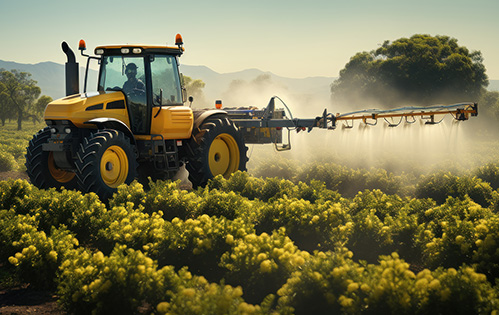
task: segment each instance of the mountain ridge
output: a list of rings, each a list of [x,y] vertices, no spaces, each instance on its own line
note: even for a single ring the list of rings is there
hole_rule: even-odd
[[[237,80],[252,80],[261,75],[268,75],[274,80],[288,86],[289,89],[298,89],[299,91],[314,90],[314,85],[318,84],[325,94],[329,94],[329,85],[336,79],[333,77],[324,77],[288,78],[276,75],[268,71],[263,71],[255,68],[227,73],[219,73],[204,65],[180,65],[181,73],[194,79],[200,79],[206,84],[204,92],[208,99],[217,99],[229,86],[232,81]],[[0,60],[0,67],[9,70],[17,69],[18,70],[31,73],[33,79],[37,81],[42,90],[42,94],[50,96],[55,99],[65,96],[64,71],[64,65],[49,61],[32,64],[26,64],[9,61]],[[90,69],[88,87],[96,86],[97,78],[97,71]],[[80,67],[80,90],[83,86],[84,67]]]
[[[292,78],[280,76],[268,71],[252,68],[233,72],[223,73],[219,73],[204,65],[186,65],[180,64],[181,73],[194,79],[201,79],[205,84],[204,93],[207,101],[211,104],[216,99],[220,99],[228,96],[231,92],[231,85],[237,81],[249,83],[254,82],[258,77],[268,79],[265,83],[270,84],[266,91],[257,91],[257,93],[267,94],[272,93],[272,89],[279,91],[284,91],[288,94],[301,95],[313,95],[315,99],[325,100],[329,100],[330,86],[338,77],[314,76],[302,78]],[[15,69],[31,73],[33,79],[37,81],[42,91],[42,95],[46,95],[50,96],[54,99],[60,98],[65,96],[64,69],[64,65],[49,61],[41,62],[34,64],[25,64],[12,61],[6,61],[0,60],[0,67],[9,70]],[[97,78],[97,71],[90,69],[89,74],[88,90],[91,91],[96,86]],[[493,91],[499,91],[499,80],[489,80],[488,90]],[[85,68],[80,65],[80,90],[83,90],[83,79],[85,72]],[[268,94],[263,96],[268,98]]]

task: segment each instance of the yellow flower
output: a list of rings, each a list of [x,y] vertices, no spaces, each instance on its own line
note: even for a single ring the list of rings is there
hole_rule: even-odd
[[[319,217],[318,215],[314,215],[312,218],[311,222],[316,223],[318,222],[320,218]]]
[[[53,251],[50,251],[48,255],[48,259],[49,259],[54,262],[57,262],[57,259],[58,255],[56,251],[52,250]]]
[[[361,287],[360,287],[363,292],[369,292],[370,290],[370,289],[369,285],[365,284],[362,284]]]
[[[168,312],[170,304],[167,302],[162,302],[158,304],[156,308],[159,313],[162,314],[166,314]]]
[[[346,297],[342,295],[342,296],[339,297],[338,302],[344,307],[348,307],[352,305],[353,303],[353,299],[349,298]]]
[[[347,288],[347,291],[350,292],[356,291],[359,287],[359,284],[354,282],[352,283],[350,283]]]
[[[97,262],[101,261],[104,257],[104,256],[102,252],[99,251],[93,255],[93,260]]]
[[[440,288],[440,281],[437,279],[435,279],[431,281],[429,285],[429,288],[433,290],[436,290]]]
[[[18,259],[12,256],[11,255],[8,259],[11,264],[17,266],[18,264]]]
[[[183,292],[181,292],[184,296],[189,297],[194,297],[196,292],[194,288],[187,288],[185,289],[181,291]]]
[[[260,267],[260,271],[263,273],[267,273],[271,272],[272,269],[271,262],[270,260],[265,260],[261,262]]]
[[[258,261],[262,261],[267,259],[267,255],[264,253],[260,253],[259,255],[258,253],[257,260]]]
[[[294,263],[296,266],[300,266],[304,264],[305,262],[304,258],[300,256],[295,256],[294,259]]]

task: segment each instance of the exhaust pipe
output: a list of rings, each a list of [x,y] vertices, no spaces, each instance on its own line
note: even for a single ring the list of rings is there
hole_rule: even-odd
[[[64,53],[65,53],[67,57],[67,61],[65,65],[66,92],[66,96],[77,94],[79,94],[79,66],[76,60],[74,53],[66,42],[62,42],[62,49]]]

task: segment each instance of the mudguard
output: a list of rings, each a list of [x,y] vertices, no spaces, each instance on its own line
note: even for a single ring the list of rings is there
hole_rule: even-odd
[[[84,122],[84,124],[91,124],[95,125],[99,129],[112,129],[117,130],[122,132],[129,138],[131,142],[135,145],[135,138],[132,132],[128,126],[126,124],[119,120],[114,118],[107,118],[103,117],[105,118],[97,118]]]
[[[214,110],[207,110],[195,111],[193,112],[194,118],[194,129],[198,128],[206,119],[214,115],[220,115],[220,114],[224,115],[228,115],[227,111],[221,110],[216,109]]]

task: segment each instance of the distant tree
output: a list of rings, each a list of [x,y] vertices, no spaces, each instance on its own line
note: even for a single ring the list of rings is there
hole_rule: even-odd
[[[36,85],[37,81],[31,79],[31,74],[26,72],[21,72],[17,70],[5,71],[6,70],[0,72],[0,88],[7,96],[11,105],[17,116],[18,130],[22,130],[22,121],[26,118],[32,118],[37,119],[33,109],[35,101],[41,93],[41,89]]]
[[[8,98],[6,94],[1,93],[0,96],[0,120],[3,126],[5,125],[5,121],[8,119],[12,119],[14,116],[14,114],[12,110],[12,107]]]
[[[205,84],[202,80],[198,79],[192,79],[191,77],[183,75],[184,80],[184,84],[188,96],[192,96],[197,104],[201,104],[206,105],[206,99],[203,90],[204,86],[205,88]]]
[[[370,52],[363,52],[355,54],[340,72],[340,77],[331,85],[332,99],[337,101],[358,102],[369,102],[386,105],[390,107],[410,104],[414,105],[457,102],[462,101],[476,101],[481,95],[488,84],[488,80],[480,51],[470,51],[465,47],[457,45],[457,39],[446,36],[434,36],[417,34],[409,38],[401,38],[392,42],[386,41],[377,49]]]
[[[42,95],[36,102],[34,106],[34,110],[38,115],[42,115],[43,114],[45,109],[48,104],[49,103],[53,101],[53,100],[50,96]]]
[[[13,107],[12,107],[10,99],[7,93],[6,94],[6,89],[4,85],[3,86],[0,81],[0,119],[2,123],[2,126],[4,126],[7,119],[10,119],[14,117]],[[0,69],[0,73],[5,70],[4,69]]]

